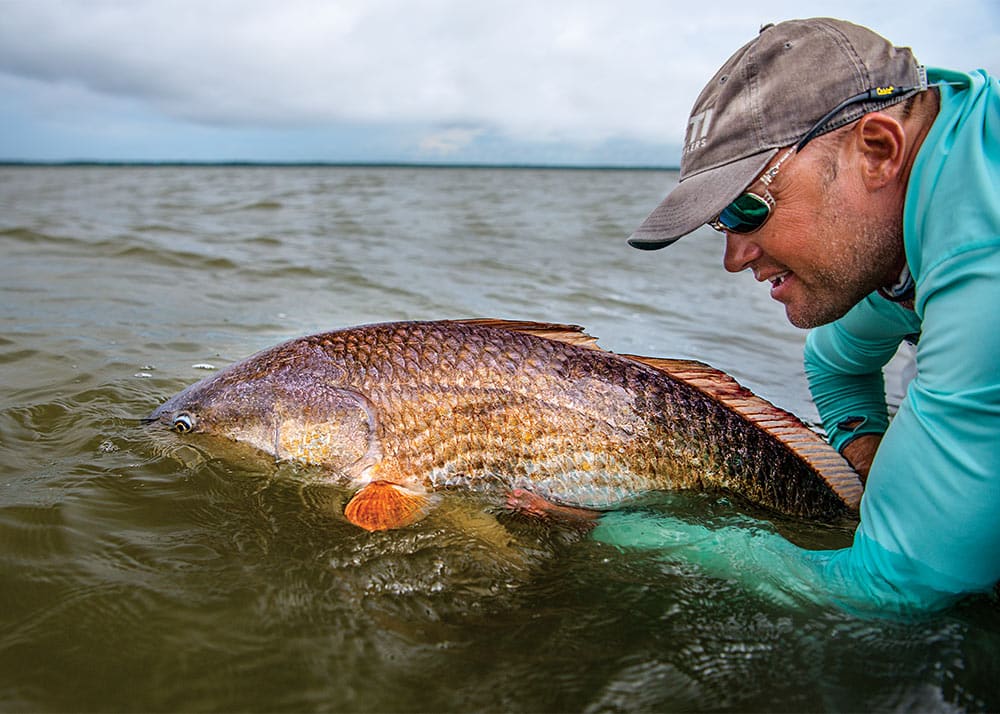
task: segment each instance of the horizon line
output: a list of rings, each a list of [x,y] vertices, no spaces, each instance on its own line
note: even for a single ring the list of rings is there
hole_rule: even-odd
[[[679,166],[658,165],[537,163],[524,162],[512,163],[490,162],[452,162],[384,161],[329,161],[309,160],[297,161],[237,160],[108,160],[90,159],[68,160],[34,160],[0,159],[0,167],[216,167],[274,167],[413,168],[473,169],[596,170],[679,171]]]

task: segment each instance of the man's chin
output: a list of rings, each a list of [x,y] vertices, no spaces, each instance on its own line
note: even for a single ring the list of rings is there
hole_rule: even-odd
[[[793,302],[785,305],[787,319],[794,326],[801,329],[812,329],[835,321],[847,313],[853,305],[845,307],[841,306],[811,304],[813,305],[800,306]]]

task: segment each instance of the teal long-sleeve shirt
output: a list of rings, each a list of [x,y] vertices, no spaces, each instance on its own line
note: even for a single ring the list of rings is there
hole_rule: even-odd
[[[969,74],[930,69],[930,82],[942,82],[940,111],[914,162],[905,198],[903,231],[907,263],[917,288],[913,311],[872,294],[839,320],[810,332],[806,342],[805,363],[811,391],[832,443],[838,450],[859,433],[885,433],[870,471],[852,547],[839,550],[810,552],[795,547],[773,534],[729,527],[708,533],[688,523],[659,524],[631,513],[606,516],[594,537],[620,545],[650,546],[672,526],[691,537],[685,549],[718,573],[747,578],[737,562],[706,556],[706,538],[729,556],[742,552],[750,561],[763,558],[786,574],[785,589],[857,608],[898,611],[944,607],[962,594],[989,591],[1000,578],[1000,82],[981,71]],[[887,416],[882,369],[904,338],[917,335],[916,374],[891,424]]]

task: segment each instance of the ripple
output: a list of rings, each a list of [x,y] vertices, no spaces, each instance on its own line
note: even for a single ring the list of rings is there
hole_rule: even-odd
[[[25,564],[37,564],[46,560],[51,554],[65,551],[68,541],[67,524],[60,504],[36,505],[24,505],[13,504],[0,507],[0,539],[4,544],[2,558],[8,564],[15,561]]]
[[[266,211],[278,210],[284,207],[280,201],[270,200],[261,200],[240,207],[238,210],[251,211],[261,210]]]
[[[209,271],[228,270],[236,269],[237,265],[233,260],[224,257],[179,250],[170,250],[159,246],[154,248],[141,245],[128,245],[123,247],[119,245],[115,247],[114,257],[124,260],[147,263],[161,267],[174,268],[190,268]]]
[[[17,348],[12,350],[6,350],[0,351],[0,364],[7,364],[37,359],[42,353],[38,350],[34,349]],[[9,346],[14,345],[10,340],[1,340],[0,346]]]

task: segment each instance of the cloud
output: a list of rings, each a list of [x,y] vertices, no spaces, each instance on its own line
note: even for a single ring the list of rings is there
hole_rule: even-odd
[[[434,132],[425,136],[420,140],[419,149],[422,154],[437,157],[447,157],[457,153],[473,144],[476,138],[485,133],[483,128],[460,128],[456,127]]]
[[[426,133],[418,149],[439,154],[455,152],[488,136],[514,141],[592,145],[613,141],[676,143],[690,107],[704,82],[763,22],[829,11],[821,0],[773,0],[764,8],[733,1],[706,3],[701,7],[660,0],[509,0],[503,3],[468,0],[135,0],[7,0],[0,27],[0,90],[17,85],[18,92],[6,98],[39,108],[39,122],[57,112],[69,117],[105,102],[111,112],[127,106],[130,114],[208,127],[302,131],[335,124],[440,128]],[[844,0],[836,6],[839,15],[868,25],[897,41],[913,45],[923,61],[963,69],[981,66],[1000,72],[1000,9],[994,0],[956,0],[933,22],[902,0]]]

